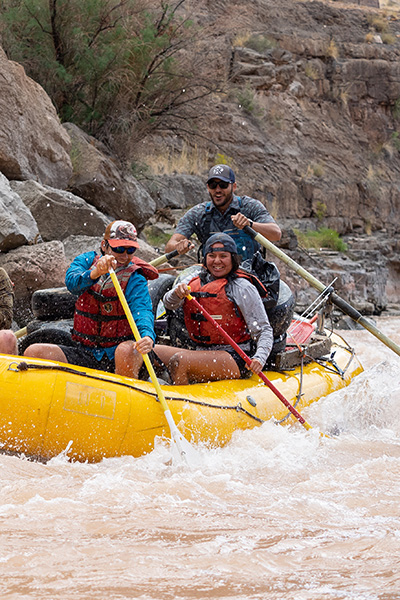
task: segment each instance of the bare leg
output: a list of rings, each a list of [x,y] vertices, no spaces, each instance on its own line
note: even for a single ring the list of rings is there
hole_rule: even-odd
[[[17,339],[14,333],[10,330],[0,330],[0,353],[11,355],[18,355]]]
[[[158,344],[157,343],[154,347],[154,351],[161,361],[167,366],[172,356],[181,350],[175,347]]]
[[[171,358],[168,365],[174,384],[181,385],[185,385],[191,383],[196,383],[229,379],[236,379],[240,378],[240,371],[235,361],[229,353],[224,351],[200,351],[182,350],[175,353]]]
[[[115,352],[115,373],[121,375],[133,378],[138,378],[139,371],[143,361],[143,355],[135,350],[133,341],[126,341],[119,344]]]
[[[64,353],[58,345],[52,344],[32,344],[24,351],[24,356],[38,358],[53,360],[60,362],[69,363]]]

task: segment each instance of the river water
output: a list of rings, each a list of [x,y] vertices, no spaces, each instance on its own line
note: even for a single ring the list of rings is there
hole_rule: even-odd
[[[377,600],[400,599],[400,358],[366,331],[346,332],[345,337],[355,347],[366,371],[347,388],[329,395],[303,413],[313,428],[309,433],[297,424],[287,429],[269,422],[258,428],[237,434],[227,448],[210,450],[200,449],[203,465],[194,469],[170,464],[168,448],[160,444],[152,454],[138,459],[128,457],[108,459],[98,464],[69,463],[63,455],[44,464],[8,456],[0,456],[0,599],[95,600],[134,598],[144,600],[194,599]],[[377,326],[400,345],[400,318],[377,320]],[[320,438],[317,430],[341,432],[336,438]]]

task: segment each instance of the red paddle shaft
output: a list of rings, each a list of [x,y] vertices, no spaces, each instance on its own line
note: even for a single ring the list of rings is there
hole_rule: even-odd
[[[223,337],[236,351],[245,361],[248,366],[252,363],[251,359],[229,335],[201,305],[190,293],[187,297],[189,301],[193,302],[198,309],[206,318],[211,323],[212,323]],[[262,381],[263,381],[294,416],[307,430],[312,429],[311,425],[305,420],[302,416],[288,401],[281,393],[261,371],[258,375]]]

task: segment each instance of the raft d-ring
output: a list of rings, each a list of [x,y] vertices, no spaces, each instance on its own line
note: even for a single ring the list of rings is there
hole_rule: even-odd
[[[19,366],[20,363],[16,362],[11,362],[8,368],[8,370],[16,372],[18,372],[20,371]]]
[[[28,370],[28,366],[26,362],[24,361],[20,361],[22,362],[13,362],[9,364],[8,370],[14,371],[17,372],[26,371]]]

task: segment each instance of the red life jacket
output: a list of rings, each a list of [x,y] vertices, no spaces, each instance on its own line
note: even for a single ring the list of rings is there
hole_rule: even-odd
[[[189,284],[191,289],[191,293],[204,308],[233,339],[238,344],[246,342],[251,338],[245,321],[237,305],[229,299],[226,293],[226,286],[229,281],[225,278],[216,279],[203,285],[200,277],[196,277]],[[226,344],[225,340],[212,324],[206,318],[189,300],[185,300],[183,307],[185,322],[186,327],[190,337],[194,342],[201,345],[222,344]],[[236,275],[240,277],[248,277],[237,270]]]
[[[105,282],[97,281],[87,290],[80,295],[75,304],[74,325],[72,339],[90,347],[112,347],[122,342],[133,338],[132,331],[110,277],[108,277]],[[133,272],[140,271],[146,279],[154,279],[158,277],[158,270],[139,258],[133,257],[130,264],[126,267],[117,269],[116,274],[122,289],[124,293],[129,280]],[[96,256],[92,264],[96,264],[101,256]]]

